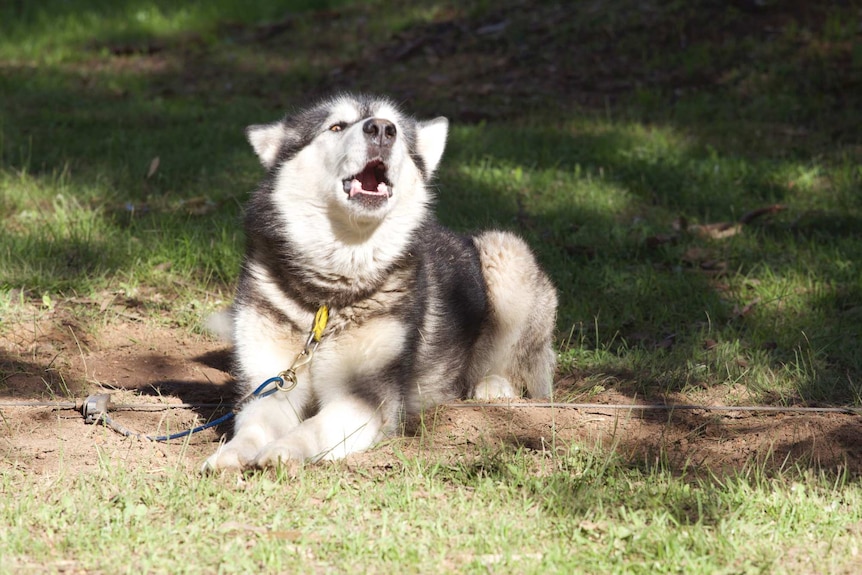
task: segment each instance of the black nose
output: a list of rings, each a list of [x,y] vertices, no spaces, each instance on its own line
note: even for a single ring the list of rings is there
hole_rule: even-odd
[[[376,118],[370,118],[363,125],[363,131],[372,142],[382,146],[387,146],[391,145],[395,138],[396,134],[396,128],[394,124],[388,120]]]

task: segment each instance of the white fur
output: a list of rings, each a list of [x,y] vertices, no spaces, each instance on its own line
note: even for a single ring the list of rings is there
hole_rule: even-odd
[[[357,330],[324,342],[315,354],[314,360],[308,367],[297,372],[298,382],[296,388],[288,392],[278,392],[268,397],[253,400],[240,411],[235,422],[236,436],[203,463],[206,471],[254,465],[262,467],[277,463],[278,459],[334,459],[368,448],[380,439],[381,432],[396,406],[376,406],[372,409],[350,394],[349,383],[353,378],[373,375],[394,359],[402,350],[405,337],[405,326],[395,321],[381,319],[369,322]],[[278,351],[278,341],[257,337],[249,344],[237,341],[239,353],[249,354],[252,364],[259,360],[262,371],[257,377],[261,382],[284,368],[285,353]],[[319,413],[300,423],[301,408],[313,393],[324,405]],[[243,312],[239,311],[238,333],[251,337],[254,330],[243,330]]]
[[[301,351],[304,344],[304,338],[300,336],[286,336],[281,328],[252,308],[239,306],[235,313],[234,343],[237,356],[243,359],[240,366],[242,379],[256,385],[277,374],[289,366],[292,359]],[[307,375],[301,370],[298,374],[300,381]],[[309,327],[312,321],[310,318],[308,323]],[[251,387],[246,391],[252,391]]]
[[[412,232],[426,217],[430,198],[421,174],[409,157],[403,138],[397,138],[388,163],[393,193],[386,207],[371,214],[364,213],[351,203],[343,189],[343,180],[361,171],[367,162],[366,144],[361,123],[357,122],[343,132],[324,132],[293,158],[278,174],[276,187],[279,191],[276,203],[287,236],[298,245],[303,246],[301,265],[312,267],[320,273],[344,277],[354,277],[360,283],[376,283],[382,273],[404,250]],[[445,143],[445,123],[437,122],[427,127],[420,139],[425,142],[425,148],[436,155],[426,161],[436,166]],[[400,117],[392,110],[378,110],[376,116],[391,120],[399,128]],[[352,114],[335,112],[329,117],[333,123],[339,118],[354,119],[355,109]]]
[[[289,460],[301,460],[340,459],[351,453],[367,449],[379,440],[385,421],[380,412],[359,399],[349,395],[345,395],[325,405],[319,413],[303,422],[290,433],[282,436],[268,443],[255,456],[253,464],[258,467],[274,466]]]
[[[533,324],[528,319],[536,310],[537,306],[551,306],[551,316],[556,310],[556,299],[538,301],[533,297],[537,292],[532,283],[538,270],[532,253],[524,241],[511,233],[499,231],[487,231],[477,236],[474,241],[480,253],[483,273],[491,306],[496,312],[495,318],[498,329],[488,352],[488,372],[475,390],[475,398],[480,399],[515,397],[525,390],[515,388],[505,376],[517,343],[522,337],[524,328]],[[545,397],[549,395],[551,378],[549,373],[546,379],[543,374],[541,381],[527,381],[531,397]]]
[[[402,323],[394,320],[381,318],[367,322],[362,326],[338,335],[335,340],[321,346],[316,354],[314,363],[311,367],[314,391],[321,400],[325,402],[344,394],[349,380],[360,377],[372,377],[400,354],[404,345],[407,327]]]
[[[203,327],[212,334],[216,336],[220,339],[226,342],[231,342],[233,337],[233,319],[230,309],[225,309],[211,314],[205,319]]]
[[[446,140],[448,132],[448,120],[444,117],[439,117],[432,120],[420,123],[418,127],[417,140],[417,150],[425,162],[427,171],[432,174],[436,169],[442,157],[445,147]]]
[[[237,414],[235,422],[235,435],[228,443],[223,445],[203,463],[203,471],[214,471],[220,469],[237,469],[253,465],[261,450],[278,438],[287,436],[299,423],[296,406],[291,403],[291,399],[296,400],[296,390],[288,394],[276,394],[265,398],[252,400]]]
[[[280,149],[284,140],[288,137],[288,133],[282,122],[276,122],[271,124],[250,126],[247,130],[247,136],[254,150],[264,167],[268,169],[272,168],[275,164]]]
[[[516,392],[511,383],[505,378],[499,375],[489,375],[481,379],[474,392],[474,398],[480,400],[484,400],[505,399],[518,397],[520,394]]]

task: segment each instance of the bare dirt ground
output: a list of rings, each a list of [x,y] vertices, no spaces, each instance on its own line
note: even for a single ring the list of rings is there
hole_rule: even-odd
[[[109,392],[115,404],[196,404],[190,407],[153,411],[116,410],[111,416],[125,427],[143,434],[176,432],[225,413],[232,401],[229,351],[221,342],[183,330],[118,316],[97,326],[83,324],[61,310],[40,313],[41,318],[5,325],[0,340],[0,469],[12,467],[38,474],[81,474],[105,461],[154,469],[178,463],[193,472],[217,446],[220,436],[230,431],[229,424],[164,444],[125,436],[100,425],[88,425],[71,404],[91,394]],[[537,407],[525,402],[496,406],[446,405],[424,414],[420,421],[408,421],[406,434],[395,442],[401,452],[451,457],[509,444],[532,450],[568,449],[571,445],[615,451],[633,465],[653,465],[660,461],[681,472],[729,472],[754,463],[769,471],[799,466],[834,473],[862,474],[862,421],[858,415],[834,413],[769,413],[700,410],[660,411],[633,409],[615,410],[609,406],[637,402],[632,398],[610,389],[588,399],[609,407]],[[392,441],[368,453],[352,456],[351,465],[376,465],[394,454]],[[65,401],[66,406],[23,406],[18,402]],[[571,377],[557,383],[561,390],[577,384]],[[692,398],[666,398],[669,402],[690,403]]]

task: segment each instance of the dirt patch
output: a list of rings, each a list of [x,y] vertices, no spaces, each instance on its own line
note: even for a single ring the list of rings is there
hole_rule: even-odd
[[[126,437],[100,425],[87,425],[75,406],[88,394],[108,392],[115,404],[141,406],[111,413],[116,421],[136,432],[153,434],[178,431],[223,414],[232,401],[229,351],[220,342],[184,330],[141,322],[109,321],[97,329],[74,321],[68,313],[55,313],[12,326],[0,340],[0,467],[14,467],[41,474],[80,474],[105,461],[156,469],[175,464],[192,471],[211,453],[228,426],[212,429],[167,444]],[[802,466],[837,474],[845,469],[853,475],[862,475],[862,423],[857,415],[829,413],[768,413],[737,411],[616,409],[617,405],[634,403],[631,398],[611,389],[590,398],[591,407],[538,407],[526,401],[497,406],[464,404],[441,406],[407,422],[405,437],[396,441],[401,452],[434,455],[467,454],[508,445],[534,451],[568,450],[573,447],[614,451],[624,460],[636,466],[667,465],[680,472],[733,471],[755,463],[767,471]],[[352,457],[351,465],[378,464],[381,458],[395,457],[389,444]],[[22,402],[62,402],[59,406],[22,406]],[[148,406],[175,406],[157,411],[138,411]]]

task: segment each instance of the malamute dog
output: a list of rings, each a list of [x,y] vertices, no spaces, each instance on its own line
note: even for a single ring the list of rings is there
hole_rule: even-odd
[[[552,340],[557,302],[555,289],[524,242],[510,233],[492,230],[473,236],[458,235],[438,225],[432,213],[433,193],[429,183],[441,159],[449,126],[445,117],[421,122],[405,114],[389,99],[365,96],[340,95],[271,124],[249,126],[246,135],[268,173],[248,203],[245,219],[247,249],[230,318],[240,393],[248,395],[267,379],[282,373],[277,390],[265,397],[251,396],[236,414],[234,436],[204,463],[204,470],[274,466],[280,461],[334,459],[365,449],[397,429],[403,416],[442,402],[467,398],[549,397],[555,363]]]

